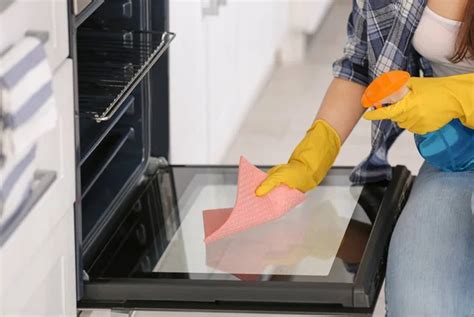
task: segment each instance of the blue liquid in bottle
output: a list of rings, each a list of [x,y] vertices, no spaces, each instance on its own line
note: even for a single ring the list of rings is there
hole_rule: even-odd
[[[415,139],[416,145],[421,155],[433,166],[443,171],[450,172],[457,172],[474,170],[474,130],[464,126],[457,118],[439,130],[423,135],[415,135]]]

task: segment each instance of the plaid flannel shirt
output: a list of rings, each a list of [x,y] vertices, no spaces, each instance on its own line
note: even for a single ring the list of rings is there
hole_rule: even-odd
[[[367,86],[373,79],[390,70],[406,70],[414,76],[420,76],[421,71],[426,76],[432,76],[432,70],[430,64],[415,51],[411,43],[413,36],[428,0],[353,0],[353,8],[349,17],[347,29],[348,39],[344,49],[344,56],[333,64],[333,72],[335,77],[352,81]],[[396,139],[404,131],[391,121],[385,120],[373,122],[371,132],[372,149],[368,157],[353,170],[350,180],[355,183],[364,183],[391,179],[391,168],[387,160],[388,151]]]

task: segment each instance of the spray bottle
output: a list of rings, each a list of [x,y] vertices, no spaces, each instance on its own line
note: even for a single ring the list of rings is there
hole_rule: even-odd
[[[415,142],[419,152],[425,160],[438,169],[451,172],[474,170],[474,130],[463,125],[458,119],[454,119],[443,127],[436,131],[422,135],[415,134]],[[382,75],[373,81],[367,88],[361,100],[362,105],[366,108],[374,107],[378,108],[384,105],[389,105],[400,101],[404,96],[410,92],[407,84],[410,78],[410,74],[403,71],[392,71]]]

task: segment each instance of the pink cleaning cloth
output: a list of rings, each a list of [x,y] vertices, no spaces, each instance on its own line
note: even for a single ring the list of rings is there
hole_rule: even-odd
[[[204,210],[203,213],[203,218],[205,237],[206,239],[210,236],[220,228],[229,218],[232,212],[232,208],[224,208],[220,209]]]
[[[245,158],[241,157],[239,165],[237,199],[234,207],[227,219],[220,218],[220,222],[224,223],[211,234],[205,238],[205,243],[210,243],[243,231],[261,224],[277,219],[306,199],[303,193],[295,189],[291,189],[285,185],[281,185],[275,188],[269,193],[262,197],[257,197],[255,191],[260,184],[266,179],[267,174],[249,163]],[[227,217],[226,213],[223,213],[222,217]]]

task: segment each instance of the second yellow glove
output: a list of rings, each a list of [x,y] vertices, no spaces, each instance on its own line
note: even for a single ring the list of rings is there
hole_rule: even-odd
[[[341,141],[339,136],[335,130],[324,120],[316,120],[308,131],[303,139],[295,149],[287,164],[280,165],[276,166],[269,171],[267,179],[257,188],[256,192],[257,196],[261,196],[265,195],[280,184],[284,184],[291,188],[306,192],[318,185],[323,179],[334,162],[341,147]]]
[[[407,86],[411,91],[399,102],[389,106],[365,113],[364,118],[370,120],[378,120],[389,119],[397,123],[400,127],[417,134],[424,134],[438,130],[454,119],[460,119],[463,124],[469,128],[474,129],[474,73],[454,76],[431,78],[419,78],[415,77],[411,78]]]

